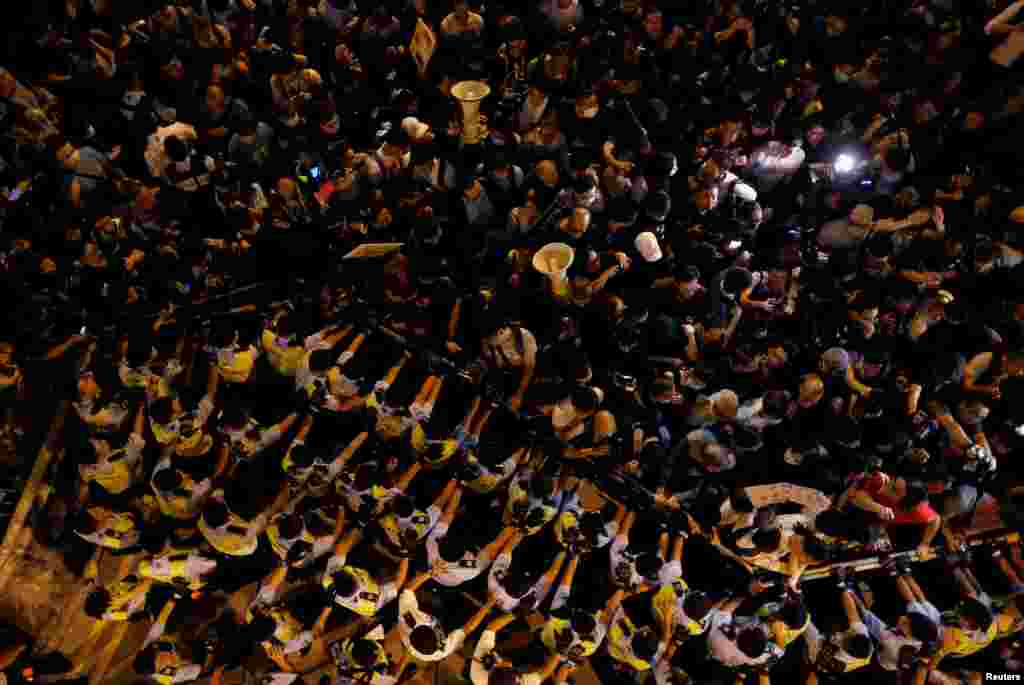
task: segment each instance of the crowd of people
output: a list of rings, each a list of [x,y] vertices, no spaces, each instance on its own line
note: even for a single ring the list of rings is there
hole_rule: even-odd
[[[69,407],[43,497],[29,520],[38,542],[58,550],[87,590],[82,610],[97,627],[71,654],[42,654],[14,631],[0,653],[5,682],[90,675],[109,623],[152,621],[132,666],[140,678],[179,684],[247,668],[265,683],[301,682],[303,657],[344,626],[347,637],[329,644],[332,684],[390,685],[460,653],[473,685],[570,683],[587,667],[604,685],[802,682],[982,683],[989,674],[1024,673],[1024,562],[1016,536],[970,549],[967,534],[983,526],[1014,531],[1024,525],[1017,453],[1024,445],[1024,176],[1020,171],[1024,2],[933,0],[834,2],[549,0],[533,3],[414,0],[69,0],[13,7],[0,86],[0,170],[5,327],[0,363],[4,445],[17,456],[10,479],[24,478],[56,404]],[[478,113],[451,95],[462,80],[489,84]],[[139,557],[115,583],[98,580],[105,555]],[[877,555],[881,574],[852,574],[843,561]],[[241,612],[225,608],[244,589],[252,598]],[[810,491],[828,504],[815,508],[795,494]],[[396,632],[402,653],[384,648]]]

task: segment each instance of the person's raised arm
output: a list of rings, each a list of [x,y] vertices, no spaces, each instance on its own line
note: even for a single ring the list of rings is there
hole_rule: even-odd
[[[968,448],[974,444],[962,427],[950,413],[944,405],[936,401],[933,401],[928,404],[929,413],[934,417],[936,421],[946,432],[949,439],[953,446],[959,449],[964,450]]]
[[[454,304],[450,316],[447,331],[446,351],[451,354],[456,354],[462,350],[461,346],[457,342],[459,326],[461,320],[462,308],[462,299],[458,298]]]
[[[72,347],[88,340],[88,336],[77,335],[73,335],[63,342],[50,348],[45,355],[45,360],[52,360],[61,357]]]
[[[314,423],[314,417],[311,415],[307,415],[303,420],[303,422],[294,440],[296,442],[303,442],[308,435]]]
[[[497,557],[508,544],[516,535],[517,531],[515,527],[510,526],[504,528],[498,536],[480,551],[478,556],[478,560],[487,561],[492,560]]]
[[[484,630],[498,633],[503,629],[516,620],[517,616],[513,613],[507,613],[491,620],[486,626]]]
[[[1024,0],[1019,0],[1010,5],[1001,13],[985,24],[984,31],[986,35],[1002,35],[1011,33],[1015,30],[1019,30],[1017,24],[1011,22],[1021,10],[1024,6]]]
[[[22,643],[0,652],[0,671],[5,670],[12,665],[15,661],[26,649],[28,645],[26,643]]]
[[[841,603],[848,622],[848,626],[852,626],[858,623],[862,622],[858,608],[853,593],[845,589],[841,595]]]
[[[356,436],[346,447],[341,450],[335,458],[335,465],[339,468],[343,468],[365,442],[369,436],[369,432],[363,431]]]
[[[360,349],[366,338],[365,334],[359,333],[349,344],[346,349],[342,352],[336,360],[335,363],[339,368],[344,366],[356,353]]]
[[[409,486],[423,467],[418,463],[414,463],[405,471],[395,485],[395,489],[404,492]]]
[[[476,630],[486,617],[490,611],[495,605],[497,600],[492,595],[487,601],[462,627],[464,634],[464,639],[467,639]]]
[[[417,575],[402,589],[414,593],[425,583],[432,578],[432,574],[428,571],[422,572]]]
[[[456,486],[444,502],[444,509],[441,517],[439,523],[447,526],[451,525],[455,518],[461,501],[462,491],[458,486],[455,480]],[[441,500],[445,493],[443,491],[437,500]]]
[[[540,682],[543,682],[554,675],[558,668],[561,661],[561,655],[557,654],[551,654],[548,658],[541,669],[535,673],[540,677]]]
[[[537,344],[531,333],[529,338],[524,341],[524,347],[522,371],[521,379],[516,391],[510,400],[510,406],[514,411],[518,411],[527,390],[532,382],[536,367]]]
[[[167,622],[175,606],[175,600],[171,599],[166,602],[150,630],[147,634],[143,644],[143,649],[159,639],[165,631]]]
[[[459,484],[457,480],[453,479],[448,482],[444,488],[430,505],[444,512],[448,503],[459,490]]]
[[[346,558],[351,549],[362,539],[362,534],[361,530],[357,528],[353,528],[336,544],[334,551],[334,555],[343,559]]]
[[[400,562],[393,579],[394,585],[398,588],[403,588],[408,577],[410,563],[408,558],[403,558]]]

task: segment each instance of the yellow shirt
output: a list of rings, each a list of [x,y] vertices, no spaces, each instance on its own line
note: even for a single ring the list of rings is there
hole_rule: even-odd
[[[289,377],[294,376],[300,367],[307,353],[302,346],[279,347],[276,343],[277,337],[273,331],[264,330],[261,337],[261,341],[263,349],[271,366],[279,373]]]
[[[960,628],[946,626],[946,630],[951,632],[954,643],[951,648],[944,648],[940,656],[965,657],[970,656],[986,648],[997,638],[999,625],[997,620],[993,620],[988,630],[985,634],[979,637],[976,631],[965,631]]]
[[[216,366],[220,377],[228,383],[244,383],[248,381],[254,367],[258,352],[255,348],[249,347],[243,350],[218,350]]]
[[[142,581],[136,576],[130,575],[106,588],[111,598],[109,607],[102,617],[107,621],[127,621],[145,605],[145,593],[139,593],[136,597],[132,594],[138,589]]]
[[[672,582],[664,584],[655,594],[652,599],[652,612],[658,624],[663,623],[668,615],[672,615],[674,627],[683,627],[687,634],[693,636],[701,634],[704,630],[704,626],[686,616],[682,610],[682,604],[689,589],[686,583],[681,579],[676,579]]]

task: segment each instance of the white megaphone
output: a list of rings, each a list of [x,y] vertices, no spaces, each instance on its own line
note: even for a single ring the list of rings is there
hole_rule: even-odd
[[[571,246],[560,242],[554,242],[544,246],[535,253],[532,260],[533,267],[539,272],[547,276],[552,294],[560,298],[567,298],[569,294],[569,284],[567,276],[567,272],[574,259],[575,252]]]

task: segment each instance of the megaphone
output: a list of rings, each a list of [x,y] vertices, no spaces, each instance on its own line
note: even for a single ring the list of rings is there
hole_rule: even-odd
[[[567,298],[569,294],[569,284],[567,276],[567,272],[574,259],[575,252],[571,246],[560,242],[554,242],[544,246],[535,253],[532,260],[533,267],[539,272],[547,276],[552,294],[561,298]]]

